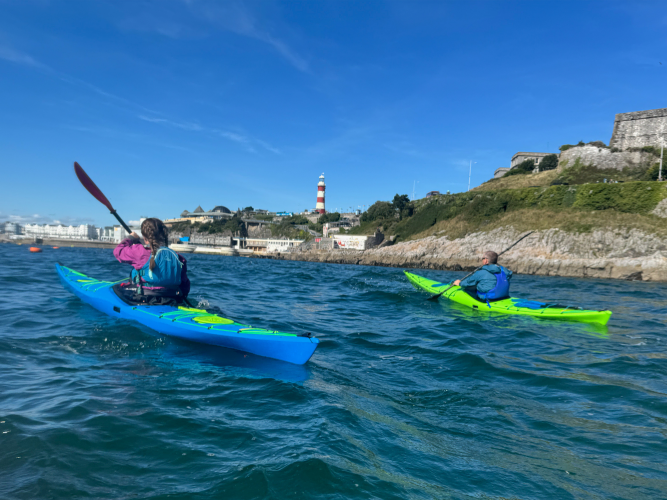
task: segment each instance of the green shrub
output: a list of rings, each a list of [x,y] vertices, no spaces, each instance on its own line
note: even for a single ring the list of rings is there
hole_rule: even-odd
[[[559,148],[561,152],[563,152],[572,148],[580,146],[584,146],[585,144],[584,142],[580,140],[576,145],[567,144],[563,145]]]
[[[578,189],[574,207],[589,210],[602,210],[613,209],[621,212],[645,214],[651,211],[663,198],[659,183],[633,182],[622,184],[601,184],[582,186]]]
[[[647,169],[642,167],[634,168],[627,167],[621,170],[612,168],[606,169],[602,169],[592,165],[586,165],[582,163],[580,158],[576,158],[574,164],[568,168],[563,168],[558,177],[551,182],[551,185],[573,185],[589,183],[603,183],[604,179],[624,182],[640,180],[653,180],[645,177]],[[565,167],[567,163],[563,162],[561,166]]]
[[[330,222],[336,222],[340,220],[340,213],[336,212],[332,212],[334,213],[329,213],[323,214],[319,217],[317,222],[321,225],[322,224]]]
[[[648,181],[657,181],[659,176],[660,164],[656,163],[645,172],[641,180]],[[663,174],[665,173],[663,170]]]
[[[555,154],[550,154],[552,155],[545,156],[542,160],[539,165],[539,170],[544,171],[553,170],[557,168],[558,164],[558,156]]]
[[[535,167],[535,162],[531,159],[522,162],[515,167],[512,168],[502,176],[507,177],[514,175],[522,175],[532,173]]]

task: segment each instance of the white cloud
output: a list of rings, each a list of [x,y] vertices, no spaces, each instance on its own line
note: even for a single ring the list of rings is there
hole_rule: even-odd
[[[74,217],[66,216],[55,219],[50,216],[44,216],[40,214],[23,215],[19,214],[8,214],[0,212],[0,222],[4,222],[7,221],[22,224],[20,225],[31,224],[58,224],[69,225],[90,224],[94,224],[94,220],[92,218],[84,217]]]

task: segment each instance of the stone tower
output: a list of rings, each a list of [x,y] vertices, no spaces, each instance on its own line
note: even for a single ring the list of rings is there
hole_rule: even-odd
[[[609,144],[610,148],[617,148],[622,151],[635,147],[652,146],[660,147],[663,143],[667,147],[667,108],[616,114],[612,136]]]

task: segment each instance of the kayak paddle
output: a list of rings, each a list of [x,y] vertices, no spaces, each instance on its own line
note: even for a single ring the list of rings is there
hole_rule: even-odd
[[[535,231],[530,231],[524,235],[516,241],[510,246],[501,252],[498,256],[499,257],[511,249],[515,246],[521,241],[534,232]],[[433,301],[437,300],[441,296],[448,290],[455,285],[451,285],[440,293],[432,296],[426,300]],[[462,281],[466,279],[482,268],[482,266],[474,270],[459,281]]]
[[[74,162],[74,169],[77,176],[82,185],[86,188],[88,192],[109,209],[111,214],[115,217],[124,229],[131,235],[132,231],[117,213],[105,196],[77,162]]]

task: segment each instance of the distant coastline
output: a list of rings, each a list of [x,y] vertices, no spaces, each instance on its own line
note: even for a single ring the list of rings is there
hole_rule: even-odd
[[[667,236],[645,233],[639,230],[597,229],[589,232],[579,233],[555,229],[548,229],[535,232],[502,257],[501,263],[519,274],[550,276],[615,279],[639,281],[667,282]],[[473,269],[479,265],[479,256],[481,248],[499,250],[510,246],[522,233],[511,227],[502,227],[486,232],[476,232],[457,239],[433,236],[399,243],[389,246],[364,250],[297,250],[279,253],[248,253],[242,256],[255,258],[339,264],[462,271]],[[79,240],[44,239],[43,246],[76,247],[113,249],[116,243]],[[36,245],[31,239],[17,240],[0,239],[0,242],[26,245]]]

